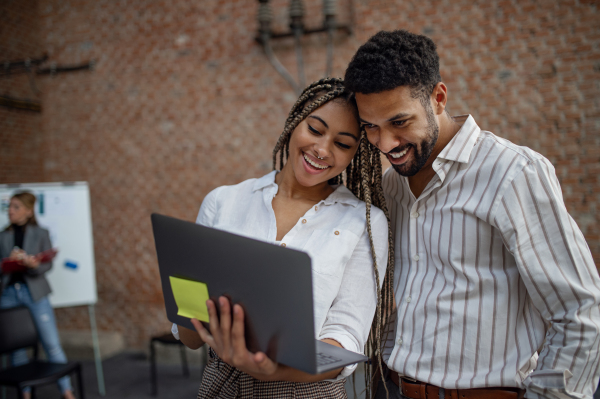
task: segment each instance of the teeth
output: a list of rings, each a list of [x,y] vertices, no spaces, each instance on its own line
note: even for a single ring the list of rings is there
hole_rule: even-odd
[[[396,159],[400,158],[406,154],[409,148],[407,148],[403,151],[398,153],[392,153],[388,154],[393,158]]]
[[[310,159],[308,157],[305,153],[304,155],[304,159],[311,165],[316,168],[321,169],[326,169],[330,166],[321,165],[314,162]]]

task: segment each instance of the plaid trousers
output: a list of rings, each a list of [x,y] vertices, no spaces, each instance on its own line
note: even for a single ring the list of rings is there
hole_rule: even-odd
[[[208,364],[205,368],[197,399],[232,399],[236,398],[243,399],[249,398],[258,399],[284,398],[299,399],[310,399],[314,398],[327,399],[347,399],[347,395],[344,387],[345,379],[341,379],[333,382],[327,381],[322,381],[310,383],[298,383],[283,381],[264,381],[258,380],[222,361],[210,347]]]

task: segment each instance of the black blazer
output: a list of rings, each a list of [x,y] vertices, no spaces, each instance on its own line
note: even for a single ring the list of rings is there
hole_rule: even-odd
[[[27,284],[33,300],[37,301],[52,292],[50,286],[44,275],[52,266],[52,261],[48,262],[42,263],[35,269],[28,268],[26,273],[24,273],[24,279]],[[25,230],[23,245],[23,250],[30,255],[35,255],[41,252],[52,248],[48,231],[38,226],[28,225]],[[14,247],[14,232],[5,230],[0,232],[0,258],[8,257]],[[2,274],[1,287],[3,289],[8,285],[10,278],[10,274]]]

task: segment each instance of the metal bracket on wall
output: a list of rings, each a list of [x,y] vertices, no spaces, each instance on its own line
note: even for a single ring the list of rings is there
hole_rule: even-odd
[[[47,74],[54,75],[58,73],[71,72],[83,70],[93,70],[95,65],[95,59],[90,61],[82,64],[63,66],[59,66],[55,63],[51,63],[49,68],[37,69],[36,73],[40,75],[43,74]]]
[[[0,96],[0,106],[16,109],[31,111],[36,112],[41,112],[42,110],[41,102],[32,100],[15,98],[8,96]]]
[[[39,66],[48,60],[48,55],[44,54],[41,58],[12,61],[5,61],[0,68],[0,76],[6,76],[14,74],[26,73],[45,74],[52,74],[67,72],[72,72],[82,70],[93,70],[95,64],[95,60],[92,60],[85,63],[73,65],[57,65],[56,62],[52,62],[49,67],[41,68]]]
[[[35,83],[34,75],[40,75],[49,74],[53,76],[59,73],[71,72],[83,70],[93,70],[95,64],[94,60],[82,64],[72,65],[58,65],[54,62],[50,63],[50,67],[41,68],[40,66],[48,60],[49,56],[45,53],[42,57],[34,59],[30,59],[11,61],[6,61],[0,64],[0,77],[9,77],[12,75],[25,73],[28,74],[30,86],[32,90],[36,95],[41,93]],[[42,112],[42,106],[40,101],[16,98],[6,95],[0,95],[0,106],[16,109],[38,112]]]
[[[331,76],[333,60],[333,38],[336,31],[344,32],[348,35],[352,35],[352,24],[337,24],[335,20],[336,12],[336,0],[323,0],[323,6],[324,22],[323,27],[314,29],[305,29],[303,21],[304,15],[304,8],[302,0],[291,0],[289,8],[290,26],[290,32],[277,33],[271,32],[271,23],[273,19],[273,13],[269,4],[269,0],[259,0],[257,19],[259,23],[258,36],[254,39],[262,45],[268,60],[280,75],[288,82],[298,96],[306,85],[305,80],[301,38],[305,35],[320,33],[327,33],[327,51],[325,77]],[[293,37],[295,45],[298,74],[297,82],[275,55],[271,43],[273,39]],[[350,0],[351,14],[353,13],[352,2]]]

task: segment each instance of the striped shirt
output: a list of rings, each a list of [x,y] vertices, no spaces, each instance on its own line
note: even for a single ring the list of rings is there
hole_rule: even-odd
[[[526,147],[520,147],[479,128],[470,115],[454,118],[463,126],[432,164],[436,173],[418,199],[412,194],[407,179],[390,167],[384,175],[383,183],[396,241],[395,296],[398,312],[390,325],[384,353],[388,366],[401,375],[446,388],[513,387],[526,388],[528,398],[592,398],[599,377],[600,281],[591,253],[579,228],[567,212],[553,166],[546,158]]]

